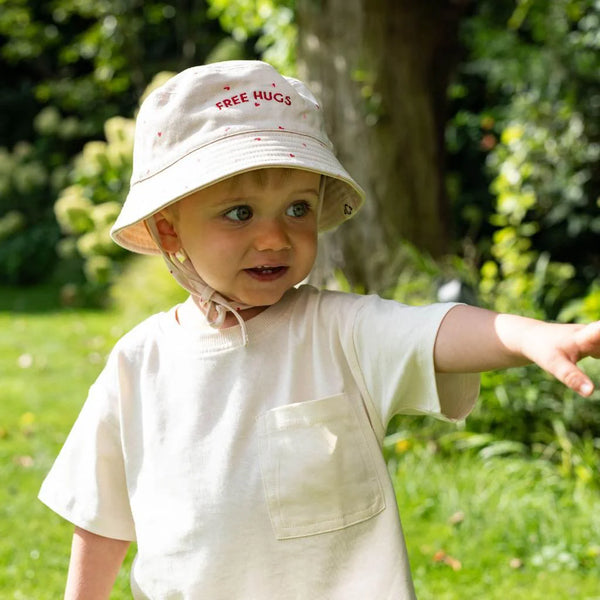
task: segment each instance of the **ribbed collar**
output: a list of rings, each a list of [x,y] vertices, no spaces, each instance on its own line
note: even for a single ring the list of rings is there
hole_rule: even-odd
[[[174,335],[183,341],[187,340],[194,343],[195,347],[202,353],[210,353],[238,348],[242,348],[247,345],[251,347],[256,341],[268,333],[275,326],[281,323],[289,313],[299,292],[296,288],[292,288],[283,296],[281,300],[250,319],[244,323],[247,335],[247,343],[245,343],[241,325],[239,324],[230,327],[218,329],[210,325],[206,317],[190,297],[183,303],[176,306],[164,314],[161,323],[161,328],[170,335]],[[183,315],[180,323],[177,317],[178,313]]]

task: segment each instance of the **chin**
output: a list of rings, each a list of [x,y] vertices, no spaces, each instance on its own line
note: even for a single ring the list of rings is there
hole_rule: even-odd
[[[275,304],[280,301],[283,296],[289,288],[287,288],[281,292],[248,294],[241,301],[251,306],[270,306]]]

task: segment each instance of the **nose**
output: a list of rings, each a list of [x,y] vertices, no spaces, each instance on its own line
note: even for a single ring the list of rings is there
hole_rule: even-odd
[[[254,239],[254,246],[257,251],[279,251],[291,248],[291,244],[289,236],[284,223],[279,219],[265,219],[256,225],[256,229]]]

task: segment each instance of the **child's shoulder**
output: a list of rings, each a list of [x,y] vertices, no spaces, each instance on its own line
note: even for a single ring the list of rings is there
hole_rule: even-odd
[[[114,350],[120,353],[128,354],[137,352],[149,344],[155,344],[159,338],[163,338],[170,321],[175,319],[175,306],[172,309],[152,315],[135,325],[120,337],[114,346]]]
[[[323,289],[319,289],[309,284],[304,284],[293,290],[295,301],[298,305],[307,306],[313,306],[319,310],[337,310],[341,308],[349,308],[354,307],[358,308],[372,297],[343,291]]]
[[[354,323],[361,323],[368,328],[371,323],[379,323],[384,327],[391,322],[396,326],[417,327],[431,321],[437,321],[454,303],[435,303],[420,305],[408,305],[393,299],[384,298],[376,294],[360,294],[342,291],[320,290],[309,285],[304,285],[295,290],[297,308],[310,318],[324,322],[337,323],[345,327],[350,326]]]
[[[307,318],[330,323],[338,323],[346,325],[352,322],[358,313],[365,308],[381,302],[386,302],[376,295],[364,295],[343,291],[318,289],[310,285],[302,285],[293,291],[295,307],[296,310]]]
[[[396,301],[385,299],[376,294],[361,294],[339,290],[319,289],[309,284],[305,284],[300,286],[294,290],[298,302],[312,303],[324,309],[353,308],[359,309],[364,306],[370,305],[385,304],[391,304],[400,305]]]

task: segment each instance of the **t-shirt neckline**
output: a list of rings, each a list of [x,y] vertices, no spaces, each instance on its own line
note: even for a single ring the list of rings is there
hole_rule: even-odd
[[[161,325],[163,330],[176,336],[180,339],[186,339],[194,342],[207,352],[232,349],[245,346],[241,326],[237,324],[223,329],[216,329],[210,326],[200,311],[197,312],[197,321],[193,323],[180,323],[177,318],[177,310],[184,305],[182,303],[173,307],[168,311],[164,313]],[[250,345],[256,340],[269,332],[276,324],[282,320],[291,307],[298,292],[295,287],[285,293],[281,300],[245,322]],[[184,302],[194,302],[190,297]]]

